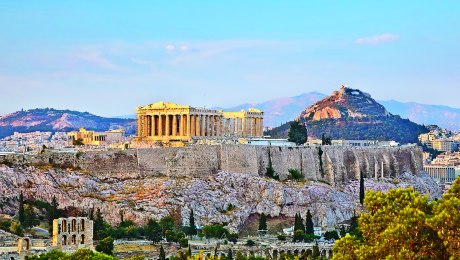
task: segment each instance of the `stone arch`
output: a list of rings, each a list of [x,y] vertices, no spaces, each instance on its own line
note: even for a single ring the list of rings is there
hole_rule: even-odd
[[[275,249],[275,251],[274,249],[272,255],[273,259],[277,259],[278,257],[278,250]]]
[[[83,219],[81,219],[80,223],[81,231],[84,231],[85,229],[85,220]]]
[[[321,252],[321,256],[323,257],[326,257],[326,251],[324,248]]]
[[[299,251],[300,250],[296,249],[294,251],[294,256],[298,256],[299,255]]]
[[[76,235],[72,235],[71,242],[72,245],[75,245],[76,243]]]
[[[330,249],[328,252],[328,256],[326,257],[331,258],[333,257],[333,251]]]
[[[66,220],[62,220],[62,232],[67,232],[67,221]]]
[[[24,238],[25,244],[25,250],[30,250],[30,241],[27,237],[25,240]]]
[[[80,244],[85,244],[85,235],[83,234],[81,235]]]
[[[62,245],[67,245],[67,237],[68,236],[64,235],[62,237]]]

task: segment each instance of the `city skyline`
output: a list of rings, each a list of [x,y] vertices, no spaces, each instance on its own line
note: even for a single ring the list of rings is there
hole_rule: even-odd
[[[134,107],[162,100],[202,107],[231,107],[245,103],[257,103],[276,98],[294,96],[314,91],[328,95],[343,84],[363,90],[379,100],[393,100],[460,107],[456,95],[448,95],[458,90],[460,49],[456,48],[460,39],[460,35],[451,29],[460,26],[460,18],[456,13],[460,4],[456,1],[403,3],[395,1],[380,3],[331,1],[327,3],[307,3],[296,1],[279,3],[262,1],[221,3],[175,1],[156,3],[140,1],[125,5],[102,1],[97,3],[81,1],[61,3],[42,1],[24,5],[14,2],[0,2],[0,56],[0,94],[3,98],[0,107],[0,114],[10,113],[22,108],[49,107],[86,111],[103,116],[118,116],[134,113]]]

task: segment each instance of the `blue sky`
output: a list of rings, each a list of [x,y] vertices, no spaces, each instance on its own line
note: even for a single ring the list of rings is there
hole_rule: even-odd
[[[313,91],[329,94],[343,83],[370,93],[377,99],[393,99],[459,107],[460,69],[460,1],[191,1],[6,1],[0,1],[0,114],[12,112],[22,108],[49,107],[75,109],[105,116],[133,114],[135,107],[162,100],[198,106],[231,107],[245,102],[254,103],[278,97],[291,96]]]

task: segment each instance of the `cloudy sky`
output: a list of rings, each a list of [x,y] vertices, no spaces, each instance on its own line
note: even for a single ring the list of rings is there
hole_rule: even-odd
[[[22,108],[48,107],[73,109],[108,116],[133,114],[135,107],[162,100],[197,106],[212,106],[229,107],[243,103],[255,103],[278,97],[291,96],[313,91],[329,94],[343,83],[370,93],[377,99],[392,99],[460,107],[460,1],[235,1],[174,1],[115,1],[6,1],[0,1],[0,114],[12,112]]]

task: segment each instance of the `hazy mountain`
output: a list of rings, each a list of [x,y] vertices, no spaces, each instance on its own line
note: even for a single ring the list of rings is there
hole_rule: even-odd
[[[460,108],[453,108],[448,106],[423,104],[412,102],[401,102],[393,100],[382,101],[378,101],[386,110],[392,114],[401,116],[401,118],[405,118],[419,124],[429,125],[433,124],[438,126],[456,131],[460,131]],[[264,126],[278,126],[294,119],[299,115],[299,111],[302,110],[327,96],[317,92],[311,92],[297,96],[285,98],[279,98],[256,104],[244,104],[223,110],[230,111],[236,111],[253,107],[265,111],[265,117]]]
[[[239,111],[243,109],[247,110],[249,108],[256,108],[264,111],[264,126],[278,126],[286,122],[292,121],[295,116],[298,115],[299,111],[325,97],[325,95],[317,92],[308,93],[293,97],[286,97],[274,99],[262,103],[254,104],[244,104],[230,108],[222,109],[228,111]]]
[[[445,128],[455,131],[460,131],[460,109],[446,106],[438,105],[433,105],[421,104],[413,102],[407,102],[407,103],[391,100],[389,101],[380,101],[391,113],[400,115],[401,117],[410,119],[411,121],[427,125],[434,124],[439,126]]]
[[[82,112],[67,110],[59,110],[46,108],[44,109],[35,109],[19,111],[9,114],[0,117],[0,138],[10,135],[15,132],[48,131],[69,131],[76,130],[82,127],[90,130],[105,131],[111,129],[117,129],[121,128],[125,129],[127,133],[134,133],[136,125],[135,120],[130,119],[106,118],[94,115],[87,112]]]
[[[296,118],[305,124],[309,132],[309,136],[320,138],[323,134],[334,139],[339,139],[362,140],[366,139],[375,140],[393,140],[403,143],[413,143],[417,142],[419,134],[428,131],[426,127],[419,125],[408,120],[392,114],[385,109],[385,107],[376,101],[368,94],[356,89],[342,87],[339,91],[334,91],[332,95],[321,100],[301,111]],[[286,138],[289,130],[289,122],[279,127],[275,128],[268,133],[272,136]]]

